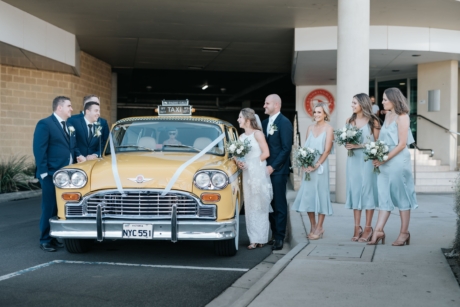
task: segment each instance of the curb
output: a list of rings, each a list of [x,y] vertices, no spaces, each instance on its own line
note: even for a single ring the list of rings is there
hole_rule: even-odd
[[[42,191],[41,189],[39,190],[25,191],[8,193],[0,194],[0,203],[5,202],[22,199],[32,198],[33,197],[40,196],[42,195]]]
[[[309,244],[310,243],[307,237],[306,228],[303,221],[301,214],[302,213],[296,212],[298,211],[289,210],[288,217],[288,228],[290,236],[290,242],[291,246],[296,246],[303,243]]]
[[[237,300],[230,307],[245,307],[249,305],[271,282],[282,272],[295,256],[305,248],[309,243],[299,243],[281,259],[277,261],[271,269],[249,289]]]

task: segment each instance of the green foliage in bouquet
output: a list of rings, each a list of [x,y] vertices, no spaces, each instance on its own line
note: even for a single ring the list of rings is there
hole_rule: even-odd
[[[226,149],[230,154],[238,159],[238,160],[243,161],[245,156],[251,149],[250,141],[247,139],[243,140],[245,141],[238,140],[234,141],[229,141],[226,145]]]
[[[377,160],[381,162],[389,160],[388,159],[389,147],[386,145],[384,141],[377,140],[376,142],[369,142],[365,144],[365,148],[363,152],[364,154],[364,161],[366,162],[369,160]],[[374,167],[374,172],[379,173],[380,173],[380,171],[378,167]]]
[[[294,153],[295,160],[294,161],[294,166],[300,168],[302,168],[313,167],[316,158],[319,154],[318,150],[306,147],[301,147],[297,149],[296,149]],[[305,172],[305,180],[308,181],[310,180],[310,173]]]

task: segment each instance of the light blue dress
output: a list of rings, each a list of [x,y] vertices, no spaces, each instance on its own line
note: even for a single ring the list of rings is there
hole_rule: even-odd
[[[401,211],[415,209],[418,207],[415,191],[412,171],[411,166],[411,158],[409,150],[406,146],[400,153],[380,166],[380,173],[377,178],[379,206],[380,210],[391,211],[397,206]],[[397,122],[395,120],[387,126],[385,122],[380,131],[379,140],[384,141],[389,147],[390,152],[396,147],[399,142]],[[407,144],[413,143],[414,141],[411,131],[409,129]]]
[[[292,207],[292,209],[301,212],[314,212],[318,214],[332,215],[333,211],[330,199],[329,172],[329,161],[328,158],[322,163],[322,174],[320,168],[315,171],[310,173],[311,181],[306,181],[303,174],[301,177],[302,183]],[[326,143],[326,130],[317,137],[315,137],[311,131],[304,146],[309,148],[316,149],[320,152],[315,161],[316,162],[324,152]]]
[[[345,208],[361,210],[368,210],[375,209],[378,204],[377,174],[373,172],[373,168],[372,160],[364,161],[363,149],[353,149],[354,155],[347,158],[346,177],[346,201]],[[368,123],[361,128],[362,134],[360,142],[361,144],[373,141],[375,140]]]

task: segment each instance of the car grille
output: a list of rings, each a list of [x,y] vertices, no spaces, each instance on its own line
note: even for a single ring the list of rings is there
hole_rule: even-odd
[[[86,204],[87,214],[90,215],[96,214],[98,204],[103,204],[102,210],[102,214],[106,216],[130,216],[134,217],[145,216],[168,217],[171,216],[173,204],[177,204],[177,216],[198,216],[198,204],[196,200],[188,195],[169,193],[165,196],[161,196],[161,192],[127,192],[127,196],[123,196],[116,192],[108,194],[96,194],[87,199]]]

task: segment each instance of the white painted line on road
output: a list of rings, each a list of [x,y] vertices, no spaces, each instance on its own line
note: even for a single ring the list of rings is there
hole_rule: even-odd
[[[53,264],[76,264],[99,265],[127,266],[136,267],[163,268],[181,269],[200,270],[227,271],[246,272],[250,270],[246,268],[236,268],[214,267],[208,267],[188,266],[166,265],[160,265],[138,264],[123,263],[109,262],[91,262],[81,261],[59,260],[55,260],[49,262],[22,270],[5,275],[0,276],[0,281],[6,280],[27,273],[43,268],[47,267]]]

